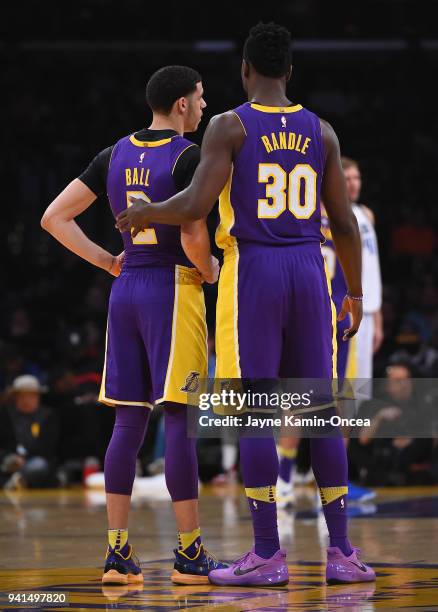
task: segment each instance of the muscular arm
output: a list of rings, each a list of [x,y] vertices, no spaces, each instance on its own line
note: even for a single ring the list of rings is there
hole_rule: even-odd
[[[343,270],[349,294],[353,296],[362,296],[361,271],[361,241],[357,222],[348,199],[344,175],[341,164],[339,142],[333,128],[326,122],[321,119],[321,125],[326,154],[325,167],[322,185],[322,198],[329,218],[331,231],[340,263]],[[344,318],[349,311],[352,316],[352,324],[344,337],[350,337],[356,333],[362,317],[362,303],[348,298],[344,300],[342,311],[339,318]]]
[[[181,225],[188,221],[193,221],[204,218],[208,215],[226,183],[231,173],[233,156],[240,148],[245,136],[241,125],[234,113],[225,113],[212,119],[205,133],[201,150],[201,158],[190,185],[184,190],[164,202],[156,203],[145,203],[140,200],[132,198],[133,205],[118,215],[117,220],[117,227],[122,231],[127,231],[133,227],[133,237],[151,222],[175,225]]]
[[[74,179],[55,199],[46,210],[41,220],[41,226],[67,248],[90,263],[115,275],[120,272],[120,260],[96,244],[87,237],[75,221],[75,217],[86,210],[96,199],[96,195],[80,179]]]

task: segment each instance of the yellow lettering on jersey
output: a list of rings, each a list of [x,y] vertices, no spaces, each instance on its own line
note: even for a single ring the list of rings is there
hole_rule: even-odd
[[[312,140],[308,137],[306,137],[306,138],[301,149],[301,152],[304,156],[306,153],[306,151],[311,141]]]
[[[131,170],[128,168],[125,169],[126,185],[129,186],[132,184],[132,179]]]
[[[286,147],[290,150],[292,150],[295,148],[295,144],[296,136],[294,132],[289,132],[288,143],[288,147]]]
[[[284,132],[280,132],[279,135],[279,140],[280,148],[283,149],[287,149],[286,138],[286,133]]]
[[[141,170],[139,180],[139,184],[145,186],[149,186],[149,177],[150,169],[141,168]]]
[[[261,138],[266,149],[267,153],[271,153],[273,150],[273,149],[270,143],[269,138],[265,135],[261,137]]]
[[[138,170],[139,169],[135,167],[133,170],[133,177],[132,184],[134,185],[138,185],[139,183]]]
[[[293,132],[285,133],[287,132],[279,132],[277,133],[271,133],[270,137],[265,135],[260,137],[263,143],[267,152],[270,153],[276,150],[283,149],[294,150],[304,155],[305,155],[311,141],[311,138],[305,137],[301,134],[297,134]]]

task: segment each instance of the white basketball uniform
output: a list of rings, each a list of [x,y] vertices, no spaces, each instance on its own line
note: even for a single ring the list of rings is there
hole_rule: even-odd
[[[362,274],[363,300],[363,318],[357,336],[357,379],[371,379],[373,375],[373,361],[374,313],[380,310],[382,299],[382,286],[377,239],[374,227],[361,205],[353,203],[352,208],[358,223],[362,245]]]

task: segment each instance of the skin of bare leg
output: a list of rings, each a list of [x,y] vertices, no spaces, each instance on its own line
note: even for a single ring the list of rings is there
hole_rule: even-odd
[[[182,533],[190,532],[199,527],[198,499],[193,499],[191,500],[186,500],[173,502],[173,507],[178,531]]]
[[[128,520],[131,501],[131,496],[118,494],[107,493],[106,497],[107,503],[108,527],[110,529],[128,529]]]

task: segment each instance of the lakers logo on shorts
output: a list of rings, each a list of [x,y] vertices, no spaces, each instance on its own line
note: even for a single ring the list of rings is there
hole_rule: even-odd
[[[200,373],[196,371],[191,371],[186,378],[184,385],[179,389],[184,392],[191,393],[195,393],[199,388],[199,381]]]

